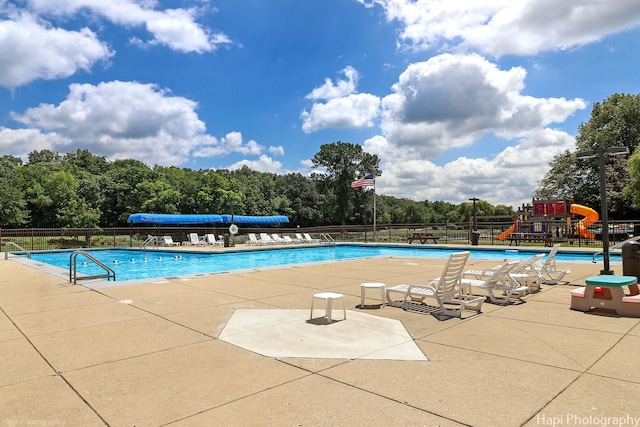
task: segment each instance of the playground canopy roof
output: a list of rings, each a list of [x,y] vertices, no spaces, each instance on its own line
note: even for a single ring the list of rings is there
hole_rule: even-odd
[[[233,215],[225,214],[221,215],[215,214],[164,214],[142,213],[137,213],[129,215],[127,223],[148,224],[179,225],[196,224],[229,224],[233,223],[238,224],[268,224],[289,223],[288,217],[283,215],[265,216],[253,216]]]

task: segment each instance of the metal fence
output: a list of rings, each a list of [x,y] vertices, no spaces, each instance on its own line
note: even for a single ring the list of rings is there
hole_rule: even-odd
[[[543,246],[549,243],[560,243],[564,246],[573,246],[602,247],[602,228],[599,222],[588,226],[592,237],[586,237],[575,231],[575,221],[569,227],[566,221],[545,221],[542,226],[539,221],[519,222],[520,228],[512,231],[546,235],[549,240],[535,239],[530,241],[509,239],[501,240],[495,238],[514,226],[514,222],[478,222],[475,230],[472,222],[439,224],[378,224],[374,230],[372,225],[353,225],[306,228],[290,227],[240,227],[238,234],[232,237],[233,244],[242,244],[248,240],[247,234],[266,232],[293,236],[297,233],[308,233],[315,238],[323,234],[330,234],[336,242],[350,242],[408,243],[408,238],[415,233],[433,235],[438,243],[467,245],[472,243],[473,234],[477,232],[477,243],[481,245],[508,245]],[[226,227],[216,226],[133,226],[98,229],[94,228],[52,228],[0,229],[0,243],[4,249],[8,250],[7,243],[11,242],[29,251],[63,249],[113,247],[140,247],[149,235],[160,236],[169,235],[176,242],[188,241],[187,233],[210,234],[221,235],[229,232]],[[640,221],[627,221],[623,222],[609,220],[609,242],[619,242],[640,233]],[[16,248],[9,243],[12,251]]]

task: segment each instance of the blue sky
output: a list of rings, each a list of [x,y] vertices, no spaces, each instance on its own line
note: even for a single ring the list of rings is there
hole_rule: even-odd
[[[87,0],[0,0],[0,153],[25,157],[33,150],[49,149],[63,154],[81,148],[110,159],[135,158],[147,163],[202,169],[238,168],[246,165],[259,171],[310,174],[310,160],[322,144],[340,141],[361,144],[366,151],[380,156],[382,173],[376,182],[376,193],[414,199],[460,203],[472,197],[515,207],[528,200],[555,155],[574,147],[579,124],[588,120],[592,105],[615,93],[639,93],[640,4],[635,0],[610,1],[500,0],[223,0],[219,1]]]

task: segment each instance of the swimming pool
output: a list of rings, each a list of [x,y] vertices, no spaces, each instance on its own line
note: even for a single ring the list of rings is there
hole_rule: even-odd
[[[200,251],[119,249],[91,250],[90,254],[114,270],[118,281],[184,276],[208,273],[217,273],[257,268],[264,268],[288,265],[374,257],[393,257],[404,258],[409,257],[446,258],[453,252],[469,248],[413,248],[378,245],[359,245],[343,244],[337,246],[272,248],[266,249],[204,252]],[[494,260],[502,261],[507,257],[513,260],[526,259],[539,252],[534,250],[515,250],[471,249],[471,259]],[[48,251],[31,254],[33,261],[54,266],[63,269],[68,273],[70,256],[74,251]],[[77,256],[77,273],[90,275],[99,274],[105,272],[82,255]],[[592,253],[568,252],[559,252],[556,256],[557,261],[578,262],[591,262]],[[620,261],[620,257],[612,253],[610,262]]]

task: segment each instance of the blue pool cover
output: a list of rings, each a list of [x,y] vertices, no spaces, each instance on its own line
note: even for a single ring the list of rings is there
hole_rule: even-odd
[[[215,214],[164,214],[142,213],[130,214],[127,221],[128,223],[149,224],[179,225],[188,224],[231,224],[232,222],[238,224],[268,224],[289,223],[288,217],[283,215],[265,216],[252,216],[234,215],[232,220],[232,215],[226,214],[221,215]]]

